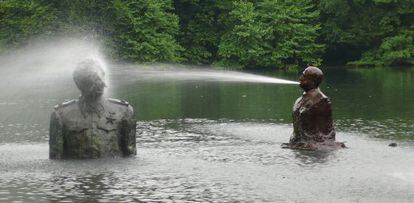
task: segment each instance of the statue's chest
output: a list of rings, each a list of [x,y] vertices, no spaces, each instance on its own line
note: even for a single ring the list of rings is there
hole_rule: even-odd
[[[115,113],[109,112],[105,112],[100,115],[95,114],[81,115],[82,114],[68,116],[68,119],[65,119],[63,125],[64,123],[65,128],[70,131],[80,131],[89,130],[92,132],[98,132],[102,131],[106,132],[111,131],[117,129],[118,126],[121,120],[120,116]]]
[[[85,116],[81,115],[73,116],[64,122],[64,136],[66,148],[73,156],[87,156],[88,158],[92,158],[110,155],[117,155],[119,152],[118,136],[119,132],[119,125],[121,121],[120,117],[114,113],[106,112],[99,116],[95,114]]]
[[[303,114],[309,110],[311,108],[312,104],[309,99],[305,97],[300,97],[295,103],[293,109],[294,116],[299,116]]]

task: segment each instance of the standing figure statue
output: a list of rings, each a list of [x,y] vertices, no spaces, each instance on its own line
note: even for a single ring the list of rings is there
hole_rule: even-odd
[[[103,98],[104,89],[106,86],[104,78],[105,72],[97,61],[91,59],[87,59],[79,64],[73,72],[73,79],[81,93],[79,100],[73,100],[55,106],[54,111],[51,116],[49,135],[49,157],[52,159],[82,159],[112,157],[123,157],[136,154],[136,123],[133,118],[133,108],[125,101],[115,99]]]
[[[285,143],[281,146],[288,148],[299,149],[317,150],[324,149],[332,149],[343,148],[345,147],[344,143],[334,141],[336,135],[333,123],[331,104],[330,99],[320,91],[319,86],[323,79],[323,73],[318,67],[308,67],[303,72],[300,78],[300,86],[304,91],[303,95],[297,99],[293,107],[293,134],[290,139],[289,143]]]

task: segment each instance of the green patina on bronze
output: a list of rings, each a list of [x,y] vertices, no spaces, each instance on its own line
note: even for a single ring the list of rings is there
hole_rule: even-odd
[[[105,99],[102,95],[105,84],[103,81],[103,70],[93,61],[88,60],[80,64],[81,65],[74,73],[74,79],[82,93],[82,95],[79,100],[73,100],[56,106],[51,116],[50,127],[50,137],[49,141],[50,151],[50,158],[55,159],[77,159],[127,156],[136,154],[136,123],[133,118],[133,107],[127,102],[115,99]]]

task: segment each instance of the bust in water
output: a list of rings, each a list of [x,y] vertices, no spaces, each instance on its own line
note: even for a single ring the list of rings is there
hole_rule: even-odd
[[[51,116],[49,135],[49,157],[52,159],[79,159],[128,156],[136,154],[136,142],[135,137],[136,127],[136,123],[133,118],[133,108],[125,101],[103,97],[104,89],[106,86],[104,78],[105,73],[100,64],[96,60],[88,59],[79,64],[73,72],[73,78],[76,85],[81,92],[81,97],[77,100],[72,100],[55,106],[54,110]]]
[[[311,150],[343,148],[346,146],[343,143],[335,141],[336,133],[333,124],[331,104],[330,99],[320,91],[319,86],[323,79],[323,73],[319,68],[313,67],[308,67],[303,72],[300,78],[300,86],[304,91],[303,95],[295,102],[293,109],[293,135],[288,143],[283,144],[284,147],[296,149],[307,149]]]

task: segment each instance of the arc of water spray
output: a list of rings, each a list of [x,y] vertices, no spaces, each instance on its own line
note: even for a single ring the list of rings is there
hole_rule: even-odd
[[[259,75],[254,74],[231,71],[209,70],[191,69],[183,68],[185,69],[161,70],[157,69],[157,67],[153,67],[149,70],[145,68],[141,67],[133,67],[128,70],[123,70],[136,74],[130,74],[135,76],[136,78],[145,79],[159,79],[182,80],[189,80],[212,81],[240,82],[261,83],[284,84],[299,84],[299,82],[282,79]]]
[[[220,71],[218,72],[214,72],[210,73],[212,77],[221,78],[219,79],[230,81],[253,82],[251,83],[262,83],[283,84],[299,84],[298,82],[282,79],[265,76],[247,73],[244,73],[232,71]]]

